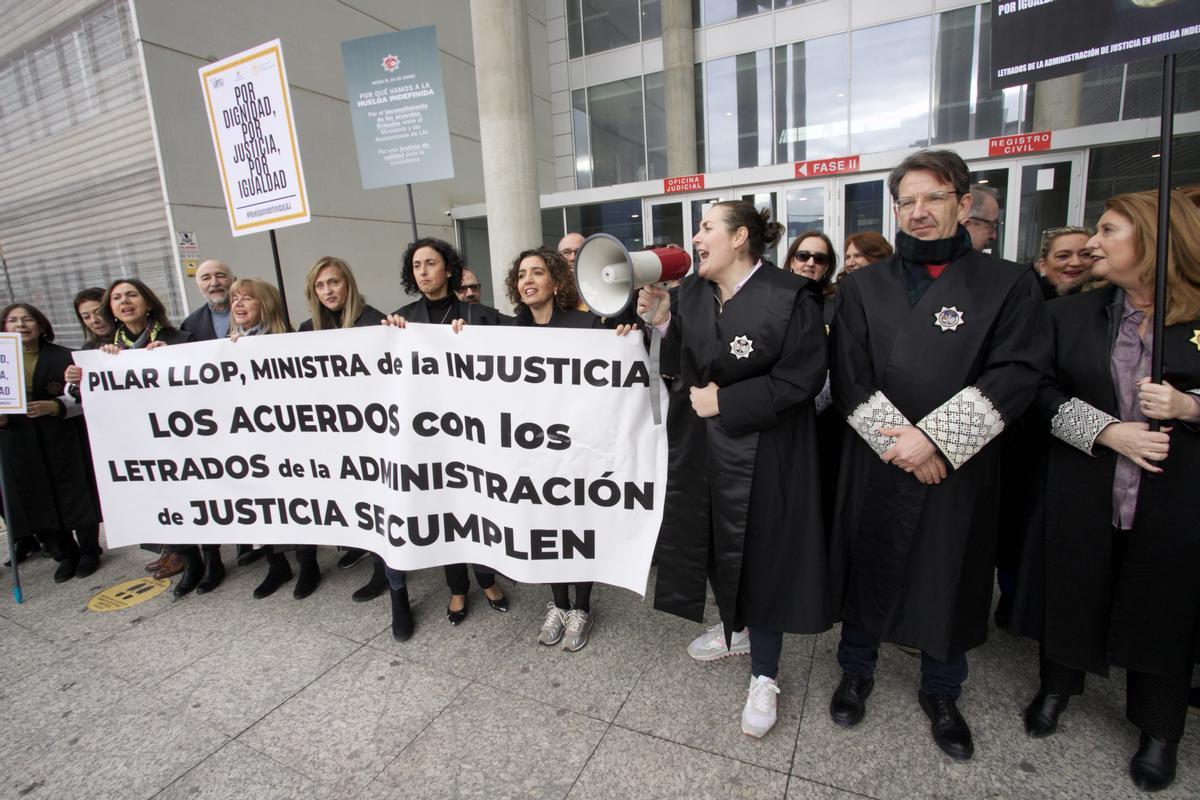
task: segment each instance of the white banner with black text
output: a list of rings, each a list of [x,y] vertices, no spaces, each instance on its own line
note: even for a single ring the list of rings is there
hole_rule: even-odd
[[[74,356],[83,369],[82,393],[109,545],[238,543],[339,545],[373,550],[395,569],[411,570],[455,563],[481,563],[521,582],[603,582],[643,593],[662,514],[667,460],[666,429],[651,422],[646,354],[641,337],[602,331],[469,326],[456,335],[449,326],[415,325],[248,337],[118,353],[80,352]]]

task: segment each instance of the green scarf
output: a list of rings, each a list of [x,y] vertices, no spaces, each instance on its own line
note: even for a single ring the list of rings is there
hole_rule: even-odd
[[[139,337],[134,338],[123,324],[118,325],[114,338],[114,344],[123,349],[143,349],[149,342],[156,341],[163,329],[163,325],[159,322],[155,321],[145,327]]]

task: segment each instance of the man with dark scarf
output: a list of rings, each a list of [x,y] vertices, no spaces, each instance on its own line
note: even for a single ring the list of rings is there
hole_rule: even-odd
[[[969,170],[957,153],[936,149],[911,155],[890,174],[889,184],[899,228],[894,256],[851,273],[840,282],[831,334],[831,384],[835,408],[849,423],[830,549],[835,602],[843,622],[838,658],[844,674],[829,707],[834,722],[849,728],[863,719],[881,640],[916,648],[923,654],[919,703],[929,718],[934,742],[954,760],[967,760],[974,754],[972,736],[955,703],[968,673],[966,652],[986,641],[996,531],[998,446],[988,444],[1030,404],[1049,362],[1048,325],[1037,281],[1027,268],[975,252],[963,221],[970,215]]]

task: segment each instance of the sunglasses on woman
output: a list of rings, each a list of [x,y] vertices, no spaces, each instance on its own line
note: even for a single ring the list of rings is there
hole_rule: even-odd
[[[818,266],[827,266],[830,261],[828,254],[809,251],[807,250],[797,250],[793,256],[794,260],[799,263],[803,263],[810,260]]]

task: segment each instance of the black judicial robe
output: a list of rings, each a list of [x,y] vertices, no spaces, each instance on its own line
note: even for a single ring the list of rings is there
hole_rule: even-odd
[[[502,316],[498,310],[492,307],[477,303],[465,303],[454,299],[449,315],[445,320],[445,324],[449,324],[454,320],[459,318],[464,319],[467,324],[484,325],[494,325],[503,323]],[[429,318],[428,309],[422,297],[393,312],[393,314],[404,317],[407,322],[426,323],[437,323],[442,320],[433,320]]]
[[[817,633],[831,625],[825,541],[821,517],[814,400],[824,383],[828,357],[819,300],[811,281],[764,264],[719,311],[711,283],[693,274],[683,280],[662,350],[662,373],[672,376],[668,413],[669,469],[664,516],[659,538],[655,608],[696,621],[702,621],[710,567],[721,618],[735,627],[747,625],[784,632]],[[691,407],[689,388],[717,382],[720,414],[707,420],[697,416]]]
[[[523,305],[518,311],[510,324],[521,327],[539,327],[581,329],[604,329],[608,327],[602,319],[593,314],[575,309],[566,310],[555,307],[552,311],[551,319],[545,326],[539,326],[533,320],[531,312]]]
[[[9,415],[5,426],[0,429],[0,455],[3,459],[11,527],[21,536],[44,532],[68,531],[76,528],[98,524],[101,518],[98,500],[94,492],[86,439],[81,416],[65,420],[61,401],[56,400],[64,391],[63,374],[72,363],[72,351],[56,344],[42,342],[34,371],[29,401],[52,400],[59,403],[59,416],[32,418],[22,415]]]
[[[831,372],[834,406],[850,426],[846,433],[831,548],[831,568],[835,603],[844,622],[885,640],[917,647],[943,662],[986,641],[995,548],[999,448],[986,445],[1030,405],[1048,363],[1049,347],[1044,304],[1034,276],[1022,267],[971,251],[950,263],[914,305],[910,305],[902,264],[895,256],[855,271],[841,280],[831,338]],[[948,465],[948,478],[932,487],[879,458],[892,442],[873,432],[879,428],[917,425],[934,441]]]
[[[1121,415],[1110,370],[1110,358],[1124,304],[1123,292],[1113,286],[1061,299],[1048,306],[1053,334],[1053,374],[1045,379],[1032,409],[1046,430],[1051,431],[1044,529],[1031,531],[1022,561],[1013,628],[1042,639],[1047,657],[1058,663],[1104,676],[1110,665],[1168,676],[1190,676],[1194,660],[1200,653],[1200,425],[1171,422],[1170,449],[1159,476],[1142,473],[1134,524],[1123,560],[1115,565],[1110,547],[1112,524],[1112,487],[1118,455],[1094,442],[1102,427]],[[1183,392],[1200,390],[1200,322],[1167,326],[1164,341],[1164,380]]]

